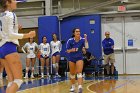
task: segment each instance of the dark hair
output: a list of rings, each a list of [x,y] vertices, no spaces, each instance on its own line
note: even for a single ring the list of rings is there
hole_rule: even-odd
[[[47,38],[48,37],[44,36],[42,37],[42,41],[43,43],[43,38],[46,37],[47,40]]]
[[[58,39],[57,35],[58,34],[54,33],[52,35],[52,40],[54,40],[53,35],[56,35],[58,41]]]
[[[76,36],[74,34],[76,29],[80,29],[78,28],[74,28],[72,31],[72,38]]]
[[[3,12],[7,7],[6,3],[8,2],[11,3],[13,1],[9,0],[0,0],[0,7],[1,5]]]

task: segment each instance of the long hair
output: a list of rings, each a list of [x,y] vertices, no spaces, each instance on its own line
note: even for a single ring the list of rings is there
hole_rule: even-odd
[[[52,39],[54,42],[54,38],[53,35],[56,35],[57,41],[58,39],[57,35],[58,34],[54,33],[52,35]]]
[[[74,28],[72,31],[72,38],[76,36],[74,34],[76,29],[80,29],[78,28]]]
[[[0,0],[0,6],[2,7],[2,11],[6,10],[7,6],[6,4],[7,2],[11,3],[13,1],[9,0]]]

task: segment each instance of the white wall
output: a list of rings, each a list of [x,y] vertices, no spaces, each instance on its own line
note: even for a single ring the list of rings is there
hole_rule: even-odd
[[[23,28],[31,28],[38,27],[38,16],[35,16],[31,17],[20,17],[18,18],[18,22],[21,26],[22,25]]]

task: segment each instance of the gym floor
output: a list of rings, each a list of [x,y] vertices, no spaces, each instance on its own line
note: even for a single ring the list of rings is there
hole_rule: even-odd
[[[140,84],[140,76],[138,75],[129,76],[127,75],[128,76],[111,77],[98,77],[96,78],[92,77],[88,78],[84,78],[84,82],[83,86],[84,92],[82,93],[140,93],[140,88],[139,90]],[[16,93],[69,93],[70,83],[69,79],[65,77],[57,78],[47,78],[47,77],[43,79],[39,78],[31,79],[24,79],[24,82],[22,86],[18,92]],[[5,93],[6,85],[7,81],[5,78],[2,80],[0,80],[0,93]]]

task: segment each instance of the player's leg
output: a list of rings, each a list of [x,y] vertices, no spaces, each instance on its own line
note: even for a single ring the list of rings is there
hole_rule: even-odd
[[[83,64],[83,60],[78,60],[76,63],[76,69],[78,81],[78,93],[82,93],[82,86],[83,80],[82,76]]]
[[[31,74],[31,78],[34,78],[34,68],[36,60],[36,58],[32,58],[31,61],[31,65],[32,69]]]
[[[76,66],[75,62],[69,61],[69,65],[70,73],[70,77],[71,85],[70,92],[74,92],[75,90],[75,78],[76,70]]]

